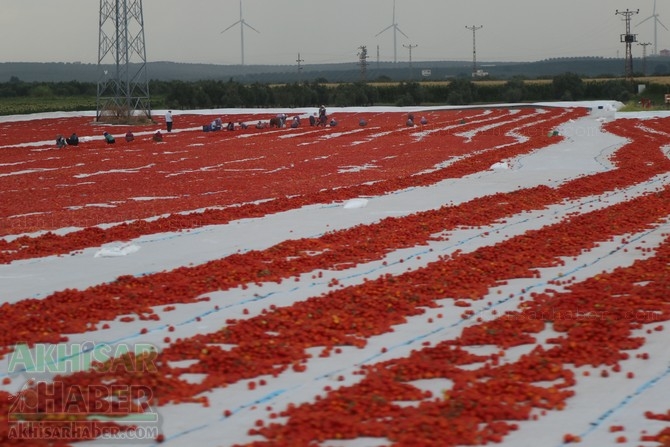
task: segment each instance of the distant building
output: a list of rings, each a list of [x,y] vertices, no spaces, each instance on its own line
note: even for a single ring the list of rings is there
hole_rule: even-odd
[[[488,76],[489,74],[488,72],[481,69],[477,69],[476,71],[472,72],[472,77],[475,78],[479,78]]]
[[[670,57],[670,50],[666,49],[664,49],[659,52],[660,56],[665,57]]]

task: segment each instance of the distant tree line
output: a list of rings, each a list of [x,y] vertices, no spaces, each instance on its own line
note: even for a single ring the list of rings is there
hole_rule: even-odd
[[[470,105],[480,103],[509,103],[560,100],[587,100],[610,99],[626,102],[633,98],[636,92],[636,84],[620,79],[585,82],[579,75],[567,73],[555,77],[549,82],[529,82],[520,77],[501,83],[479,83],[463,77],[442,83],[392,82],[367,83],[363,82],[330,84],[323,80],[307,83],[297,83],[278,85],[256,83],[245,85],[231,80],[226,82],[217,81],[181,82],[177,81],[152,83],[151,91],[165,97],[165,107],[177,109],[281,107],[304,107],[325,104],[338,107],[383,105],[406,106],[435,105]]]
[[[152,109],[169,108],[179,110],[225,108],[308,107],[323,104],[331,106],[360,106],[383,105],[408,106],[435,105],[469,105],[483,103],[511,103],[558,100],[591,100],[608,99],[626,102],[634,98],[638,84],[621,79],[595,80],[583,80],[578,74],[565,73],[554,77],[549,81],[530,81],[519,77],[503,82],[474,82],[468,77],[456,78],[448,82],[437,83],[401,82],[363,82],[330,84],[324,78],[312,82],[281,84],[277,85],[257,83],[246,85],[233,80],[225,81],[204,80],[191,82],[177,81],[150,81],[150,87]],[[35,100],[65,97],[87,97],[95,103],[97,88],[96,83],[70,82],[25,82],[13,77],[8,83],[0,83],[0,99],[29,97]],[[647,95],[662,97],[668,86],[647,83]]]
[[[76,81],[62,82],[23,82],[18,77],[12,76],[8,82],[0,83],[0,98],[9,98],[32,97],[40,98],[75,96],[91,96],[95,97],[97,93],[97,85],[94,83],[89,83]]]

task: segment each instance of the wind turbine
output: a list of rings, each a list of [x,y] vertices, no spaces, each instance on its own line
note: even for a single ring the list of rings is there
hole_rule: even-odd
[[[650,19],[654,19],[654,54],[658,56],[658,29],[657,25],[660,24],[664,29],[668,30],[668,28],[660,21],[659,16],[656,12],[656,0],[654,0],[654,4],[653,11],[652,15],[651,15],[640,22],[635,26],[638,26]]]
[[[240,25],[241,39],[241,65],[245,65],[244,52],[244,28],[247,27],[259,33],[259,31],[254,28],[245,21],[243,17],[242,10],[242,0],[240,0],[240,19],[222,31],[220,32],[223,33],[230,29],[239,24]]]
[[[392,24],[385,28],[374,36],[376,37],[378,36],[387,30],[393,28],[394,50],[394,63],[398,62],[397,61],[397,32],[399,32],[406,37],[409,38],[398,26],[395,16],[396,4],[395,0],[394,0],[393,5],[393,17]]]

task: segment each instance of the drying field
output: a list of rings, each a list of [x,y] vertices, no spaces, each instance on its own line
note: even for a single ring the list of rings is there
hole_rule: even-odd
[[[93,124],[90,116],[56,116],[0,121],[0,365],[0,444],[9,446],[92,445],[310,446],[315,447],[505,445],[670,445],[670,404],[670,360],[666,326],[670,315],[670,117],[596,116],[588,105],[578,105],[411,110],[429,121],[424,126],[405,127],[406,109],[337,109],[337,127],[255,128],[254,123],[274,117],[274,111],[230,110],[175,114],[175,130],[156,143],[151,129]],[[234,131],[203,132],[202,126],[216,118],[250,125]],[[79,133],[80,146],[55,149],[54,135]],[[114,145],[103,142],[104,130],[117,136]],[[133,142],[123,140],[128,129],[136,134]],[[313,110],[290,111],[306,118]]]

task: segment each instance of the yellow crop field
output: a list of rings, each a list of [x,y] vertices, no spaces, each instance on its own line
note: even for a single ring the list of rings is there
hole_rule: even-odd
[[[640,83],[650,83],[664,85],[670,85],[670,76],[650,76],[646,77],[633,78],[633,82]],[[508,80],[480,79],[482,80],[472,80],[473,84],[483,86],[496,86],[505,84],[510,81]],[[432,80],[430,81],[419,81],[418,83],[425,86],[446,86],[450,84],[451,80]],[[553,79],[527,79],[522,82],[530,85],[551,83]],[[583,82],[602,82],[618,80],[623,78],[584,78]],[[398,85],[400,83],[394,81],[390,82],[368,82],[368,85],[381,87]]]

